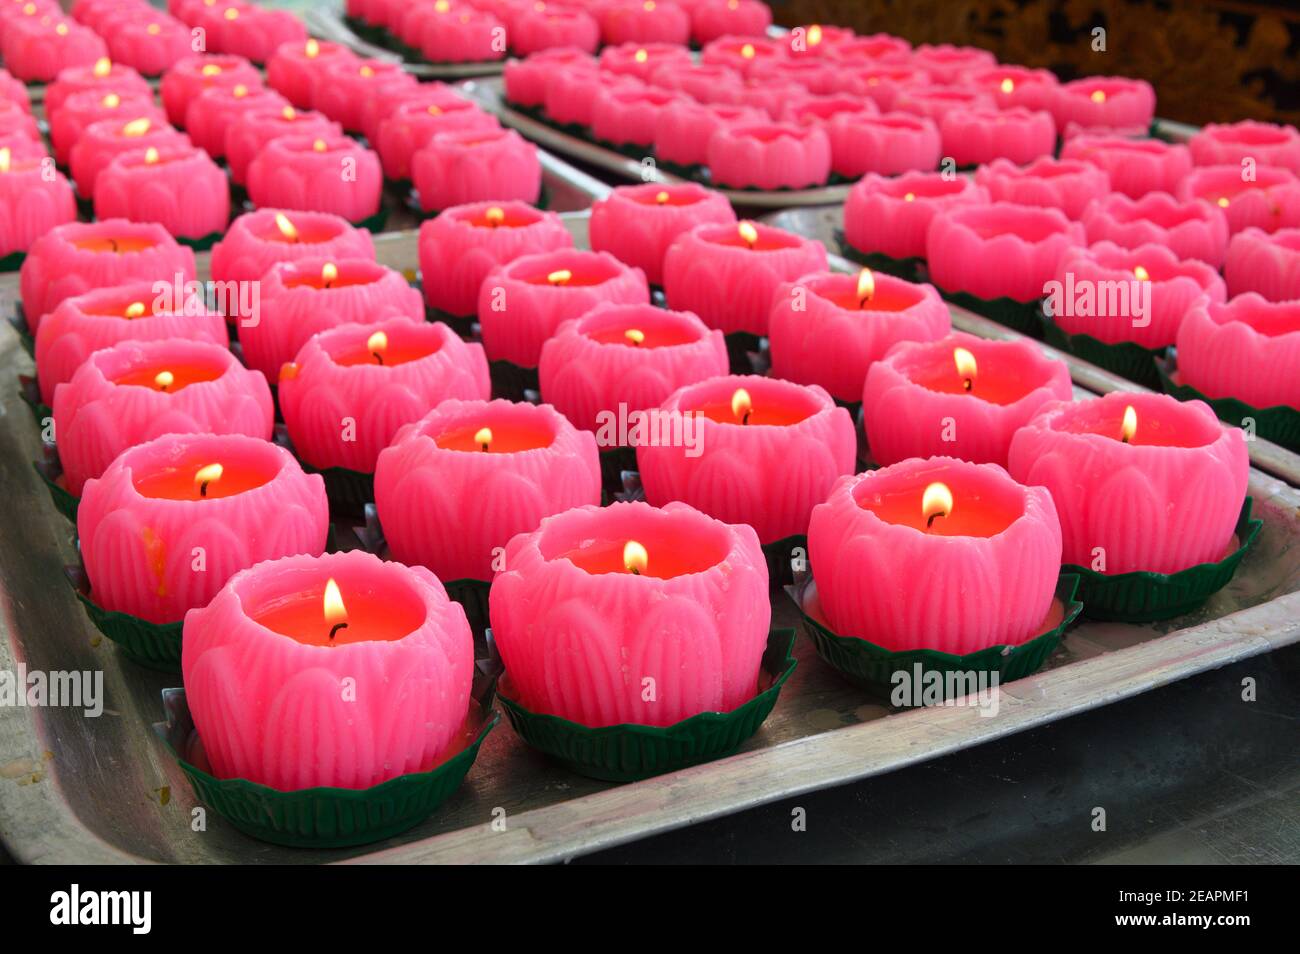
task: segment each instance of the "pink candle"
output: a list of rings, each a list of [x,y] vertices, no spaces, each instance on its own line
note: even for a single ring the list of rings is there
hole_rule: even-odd
[[[1066,140],[1059,155],[1061,159],[1080,159],[1102,167],[1109,174],[1113,191],[1138,199],[1154,190],[1174,194],[1179,183],[1192,169],[1192,157],[1187,147],[1180,144],[1170,144],[1155,140],[1136,140],[1119,137],[1082,135]]]
[[[465,97],[447,84],[436,81],[425,83],[403,81],[395,75],[381,88],[372,92],[362,107],[360,131],[372,145],[378,140],[381,124],[399,108],[411,102],[420,102],[426,106],[437,106],[441,108],[455,108],[459,101],[464,101]]]
[[[680,388],[660,406],[660,415],[690,417],[699,437],[693,446],[637,445],[637,460],[647,501],[658,506],[680,500],[726,523],[751,525],[763,545],[806,533],[812,508],[824,499],[838,476],[853,472],[856,462],[856,434],[852,417],[818,386],[807,387],[774,378],[740,375],[716,377]]]
[[[670,311],[650,305],[602,305],[566,323],[543,345],[538,373],[543,400],[566,416],[575,426],[595,433],[601,449],[633,445],[635,421],[645,411],[658,408],[677,388],[728,373],[728,357],[724,337],[720,331],[711,331],[692,313]],[[626,433],[620,433],[620,420],[627,423]]]
[[[535,532],[513,538],[505,553],[505,570],[495,577],[489,599],[494,635],[506,667],[507,692],[532,712],[555,715],[590,727],[628,723],[667,726],[704,711],[731,711],[755,696],[771,616],[766,565],[753,529],[728,525],[678,503],[659,509],[642,503],[617,503],[607,508],[584,507],[546,518]]]
[[[504,59],[506,54],[506,29],[500,20],[490,14],[467,9],[451,15],[431,17],[425,24],[419,46],[426,59],[434,63],[455,62],[484,62]]]
[[[27,150],[12,146],[0,146],[0,258],[19,252],[26,252],[36,240],[56,227],[75,221],[77,214],[75,198],[72,187],[65,177],[53,169],[53,160],[42,155],[41,147],[32,144]]]
[[[263,563],[235,574],[206,607],[188,612],[183,636],[182,667],[187,701],[214,775],[220,778],[244,778],[282,791],[331,786],[362,790],[404,774],[431,770],[452,753],[465,730],[474,665],[473,639],[462,608],[450,600],[438,579],[426,570],[383,561],[368,553],[355,551],[317,556],[300,555]]]
[[[913,283],[865,269],[856,275],[819,272],[782,285],[774,297],[768,330],[773,376],[806,385],[819,385],[839,401],[856,404],[861,398],[868,369],[899,341],[931,341],[947,335],[952,327],[948,308],[931,285]]]
[[[319,258],[305,258],[273,265],[261,279],[261,303],[255,321],[245,321],[238,331],[245,363],[275,381],[283,364],[293,359],[313,335],[344,324],[381,322],[392,318],[405,318],[414,322],[424,322],[424,309],[419,292],[407,283],[403,275],[365,258],[347,258],[336,261]]]
[[[215,158],[221,158],[224,154],[226,132],[239,118],[250,110],[258,108],[282,109],[290,104],[279,93],[265,88],[237,84],[230,87],[215,87],[204,90],[191,100],[186,112],[185,128],[192,141]]]
[[[266,62],[266,84],[278,92],[297,108],[311,108],[314,85],[329,64],[337,62],[354,62],[356,58],[350,49],[338,44],[310,38],[301,42],[287,42],[280,45]]]
[[[41,132],[35,119],[28,110],[24,109],[21,103],[0,98],[0,135],[9,136],[20,135],[37,142],[41,141]]]
[[[962,74],[962,80],[975,88],[992,96],[998,108],[1022,107],[1031,110],[1044,110],[1051,112],[1055,104],[1059,80],[1050,70],[1007,65],[971,70]]]
[[[683,7],[668,0],[613,0],[596,10],[604,43],[611,45],[630,43],[667,43],[685,47],[689,41],[691,29],[691,17]]]
[[[199,54],[179,61],[165,73],[160,84],[160,93],[168,118],[173,124],[180,125],[184,123],[190,102],[204,90],[215,86],[226,88],[242,85],[255,89],[262,85],[261,77],[255,67],[242,57],[204,54]]]
[[[813,187],[825,184],[831,172],[831,144],[825,130],[817,126],[798,126],[781,123],[749,123],[720,128],[709,140],[706,157],[713,181],[718,185],[739,188],[753,187],[766,190]]]
[[[119,154],[97,177],[94,196],[95,214],[98,219],[120,218],[140,222],[157,222],[178,238],[199,239],[224,231],[230,219],[229,183],[224,172],[205,152],[192,146],[175,146],[158,149],[153,147]]]
[[[457,316],[474,315],[482,282],[495,267],[523,256],[572,247],[573,238],[557,214],[538,210],[522,201],[472,203],[446,209],[437,216],[422,223],[418,243],[421,275],[425,298],[430,307]]]
[[[590,243],[593,250],[609,252],[627,264],[640,268],[652,285],[663,285],[664,260],[668,249],[681,234],[702,223],[731,224],[736,222],[735,213],[725,196],[694,183],[670,186],[649,183],[643,185],[615,187],[608,197],[593,202],[589,226]]]
[[[692,59],[688,50],[680,45],[658,43],[627,43],[615,46],[607,46],[599,55],[599,65],[602,71],[631,76],[645,82],[656,72],[669,67],[687,67],[691,65]]]
[[[809,531],[809,554],[816,573],[816,593],[827,623],[840,635],[859,637],[892,652],[925,649],[962,655],[997,645],[1019,645],[1042,633],[1057,583],[1062,546],[1061,525],[1050,495],[1041,487],[1020,485],[999,467],[938,457],[927,460],[913,460],[839,480],[827,501],[814,510]]]
[[[703,2],[691,7],[691,37],[697,44],[704,45],[715,41],[737,37],[763,38],[772,24],[772,13],[767,4],[756,0],[726,0],[726,2]]]
[[[1179,383],[1189,385],[1211,398],[1235,398],[1257,408],[1286,406],[1300,410],[1300,303],[1293,301],[1269,302],[1255,292],[1246,292],[1226,302],[1201,303],[1191,308],[1180,326],[1177,339]]]
[[[655,140],[657,123],[661,115],[682,101],[679,94],[651,87],[639,88],[608,88],[597,90],[591,118],[591,132],[594,138],[616,145],[650,146]]]
[[[1281,229],[1270,234],[1258,228],[1248,228],[1233,237],[1227,251],[1224,271],[1228,292],[1234,297],[1248,291],[1256,292],[1271,301],[1281,302],[1300,298],[1300,228]]]
[[[794,82],[805,87],[814,94],[830,94],[836,92],[838,70],[834,64],[812,58],[791,58],[760,59],[750,69],[748,75],[754,80]]]
[[[1243,159],[1249,158],[1261,165],[1280,166],[1300,175],[1300,132],[1293,126],[1245,120],[1229,124],[1207,124],[1189,140],[1188,146],[1196,165],[1235,165],[1240,167]]]
[[[786,45],[773,39],[762,37],[756,34],[741,34],[721,35],[714,39],[702,42],[701,62],[705,64],[727,66],[747,76],[756,64],[767,60],[787,58],[788,54]]]
[[[64,484],[69,493],[78,498],[86,481],[99,476],[122,451],[168,433],[244,434],[268,441],[272,435],[274,412],[270,389],[261,373],[245,369],[225,346],[208,342],[172,338],[153,341],[126,341],[90,354],[70,380],[55,390],[53,411]]]
[[[411,157],[411,176],[423,211],[433,211],[482,200],[520,200],[534,205],[539,199],[541,191],[541,168],[536,147],[512,130],[484,129],[439,133]]]
[[[771,120],[779,120],[787,101],[808,95],[809,91],[802,83],[772,79],[747,79],[743,83],[736,100],[736,104],[763,110]]]
[[[70,67],[91,65],[108,54],[103,39],[89,29],[56,13],[40,16],[11,19],[3,33],[3,41],[0,47],[6,67],[11,74],[26,82],[48,82],[55,79],[61,70]]]
[[[404,427],[378,457],[375,481],[376,509],[395,560],[426,566],[444,580],[489,580],[502,565],[501,551],[516,535],[534,531],[546,516],[600,502],[600,471],[594,435],[576,429],[550,406],[494,401],[446,400],[414,424]]]
[[[115,60],[131,67],[148,76],[158,76],[192,53],[190,28],[174,18],[145,7],[105,33],[108,54]]]
[[[213,246],[210,267],[213,281],[243,283],[258,282],[273,264],[308,258],[322,258],[336,262],[348,258],[375,258],[374,246],[369,231],[350,226],[342,217],[325,213],[261,209],[240,216],[232,222],[224,237]]]
[[[600,28],[595,18],[583,10],[575,8],[562,8],[552,5],[540,10],[527,8],[509,24],[510,47],[518,54],[528,56],[557,49],[572,48],[588,54],[594,54],[600,44]]]
[[[994,54],[984,49],[946,44],[931,45],[925,43],[914,50],[911,62],[928,72],[938,84],[957,84],[965,73],[994,68],[997,64]]]
[[[1166,193],[1151,193],[1136,201],[1122,194],[1114,193],[1095,201],[1083,213],[1081,221],[1087,232],[1089,242],[1110,241],[1130,249],[1145,244],[1167,245],[1179,258],[1197,258],[1218,268],[1225,258],[1229,234],[1226,216],[1218,206],[1198,201],[1179,202]]]
[[[895,41],[894,49],[902,51],[900,55],[910,55],[910,46],[907,41],[878,34],[870,36],[857,36],[852,29],[813,23],[797,27],[790,31],[790,49],[792,56],[797,57],[837,59],[842,56],[849,60],[865,55],[867,49],[876,50],[881,48],[867,46],[883,39]],[[850,47],[847,51],[841,52],[841,47]]]
[[[322,477],[305,474],[287,449],[246,435],[168,435],[131,448],[115,459],[100,478],[87,481],[77,516],[79,548],[96,604],[106,610],[126,613],[159,624],[178,622],[190,609],[205,606],[235,572],[263,561],[298,554],[321,555],[329,529],[328,506]]]
[[[412,85],[417,81],[397,63],[377,60],[347,60],[341,59],[325,66],[316,77],[312,95],[312,107],[338,122],[348,131],[363,130],[362,117],[364,105],[373,96],[382,96],[401,88]]]
[[[121,124],[136,118],[144,118],[160,127],[166,126],[166,119],[162,110],[155,105],[150,94],[131,93],[121,94],[99,90],[87,90],[70,95],[49,121],[51,143],[56,160],[62,165],[67,166],[73,146],[87,127],[95,122],[115,119]]]
[[[1081,160],[1058,160],[1048,156],[1043,156],[1026,165],[1019,165],[1001,157],[976,168],[975,183],[985,188],[994,201],[1061,209],[1070,219],[1078,220],[1089,203],[1111,191],[1109,173],[1103,168]]]
[[[1249,461],[1241,430],[1223,426],[1203,401],[1181,402],[1165,394],[1113,392],[1094,400],[1049,405],[1013,438],[1008,471],[1018,480],[1050,490],[1059,514],[1063,533],[1063,561],[1115,574],[1137,571],[1173,573],[1197,564],[1221,560],[1226,554],[1247,488]]]
[[[849,244],[861,252],[882,254],[897,259],[924,257],[926,250],[926,236],[931,222],[940,211],[966,205],[980,205],[989,203],[988,191],[969,177],[961,176],[949,178],[937,173],[918,172],[889,177],[868,173],[851,189],[845,205],[844,218],[845,237]]]
[[[1073,248],[1062,257],[1057,270],[1058,293],[1048,295],[1053,322],[1068,334],[1084,333],[1107,343],[1132,342],[1154,350],[1172,344],[1187,310],[1207,299],[1222,303],[1226,297],[1225,283],[1214,267],[1196,259],[1181,260],[1166,245],[1146,244],[1130,249],[1104,241],[1085,248]]]
[[[318,138],[329,139],[343,135],[342,127],[319,112],[297,110],[292,107],[254,108],[240,114],[227,126],[224,150],[232,181],[239,184],[245,183],[249,164],[268,143],[284,136],[309,136],[314,140]]]
[[[225,22],[219,32],[220,50],[225,53],[243,56],[256,63],[266,63],[280,46],[289,43],[300,45],[307,40],[307,30],[301,20],[290,10],[274,10],[250,5],[246,7],[227,8],[224,15]]]
[[[657,69],[650,78],[651,84],[660,88],[680,92],[701,103],[737,103],[742,86],[742,75],[732,67],[722,65],[694,64],[684,67],[673,64]]]
[[[786,102],[781,120],[798,125],[818,125],[828,129],[835,121],[844,120],[851,123],[876,117],[879,111],[871,100],[843,94],[817,95],[810,94]],[[811,61],[795,61],[806,63]]]
[[[884,115],[839,117],[825,125],[831,143],[833,171],[845,177],[857,178],[867,173],[889,175],[914,171],[928,171],[936,167],[942,154],[940,133],[933,120],[904,113],[889,113]]]
[[[574,45],[543,49],[527,55],[526,59],[510,59],[505,65],[503,72],[507,101],[521,106],[538,107],[545,102],[548,84],[552,76],[560,69],[570,68],[595,70],[595,64],[589,54],[595,50],[594,44],[590,50]]]
[[[553,122],[564,124],[591,125],[595,102],[593,87],[616,86],[639,88],[642,84],[636,77],[607,71],[594,72],[589,69],[561,68],[556,70],[547,84],[544,111]]]
[[[228,348],[229,338],[224,318],[206,308],[201,298],[192,295],[179,302],[168,301],[155,282],[133,281],[127,284],[94,289],[63,300],[42,322],[36,335],[35,354],[42,402],[52,406],[57,386],[69,380],[92,353],[125,341],[151,341],[174,338],[204,341]]]
[[[25,84],[13,76],[6,70],[0,67],[0,97],[17,104],[26,112],[31,113],[30,97]]]
[[[483,131],[499,129],[500,125],[496,118],[469,101],[459,97],[452,99],[439,97],[437,101],[410,100],[401,104],[379,124],[375,147],[381,159],[386,177],[398,181],[410,178],[411,157],[425,146],[439,133],[455,131]]]
[[[766,112],[754,107],[716,103],[709,104],[690,101],[679,101],[659,110],[654,131],[654,152],[658,160],[683,166],[704,165],[708,159],[708,143],[715,133],[729,126],[762,123],[768,118]]]
[[[873,460],[886,466],[909,458],[948,455],[979,463],[993,463],[1005,466],[1012,435],[1050,401],[1071,399],[1072,389],[1069,369],[1063,362],[1046,357],[1031,340],[993,341],[955,332],[940,340],[902,343],[868,369],[863,392],[864,425]]]
[[[100,287],[124,284],[133,280],[171,280],[179,273],[187,282],[195,279],[195,262],[193,250],[181,245],[161,226],[155,223],[133,223],[122,220],[110,220],[91,223],[70,222],[51,229],[33,242],[21,269],[21,297],[30,331],[37,333],[42,318],[66,298]]]
[[[842,91],[871,98],[883,112],[893,110],[898,97],[910,89],[931,86],[934,82],[927,72],[909,64],[905,63],[854,68],[838,71],[837,82]]]
[[[649,302],[649,291],[643,271],[625,265],[608,253],[565,250],[523,256],[494,269],[481,284],[477,311],[482,327],[483,341],[489,360],[504,360],[525,368],[537,367],[543,344],[565,320],[580,316],[602,302],[642,304]]]
[[[490,392],[489,369],[480,344],[464,342],[445,324],[413,321],[407,316],[335,327],[310,338],[291,363],[281,368],[277,398],[298,458],[319,469],[337,467],[373,474],[379,452],[390,443],[400,427],[418,420],[430,410],[448,399],[486,399]]]
[[[124,153],[153,148],[159,151],[180,149],[191,146],[189,137],[169,125],[161,124],[147,116],[108,119],[95,122],[86,127],[70,151],[69,166],[79,194],[86,197],[93,197],[97,176],[115,158]]]
[[[1150,126],[1154,117],[1156,98],[1154,90],[1149,82],[1129,78],[1097,76],[1086,77],[1061,84],[1056,93],[1054,111],[1058,127],[1063,128],[1071,122],[1083,127],[1136,128],[1145,129]]]
[[[1040,158],[1050,158],[1056,143],[1056,131],[1051,115],[1044,111],[1032,111],[1022,107],[1010,107],[1005,109],[983,108],[947,112],[940,121],[940,131],[945,155],[951,156],[959,166],[976,165],[1003,159],[1022,165]]]
[[[1057,261],[1070,247],[1086,244],[1083,224],[1071,221],[1059,210],[997,202],[984,205],[954,205],[935,216],[926,235],[926,256],[933,281],[944,290],[965,292],[986,300],[1004,297],[1027,303],[1043,296],[1045,283],[1054,276]]]
[[[913,86],[903,89],[895,99],[892,106],[894,110],[928,117],[941,126],[944,119],[949,113],[963,113],[973,110],[996,109],[992,96],[969,87],[933,85],[929,86]]]
[[[315,137],[294,135],[277,138],[266,144],[249,163],[246,174],[249,199],[257,206],[332,213],[356,224],[379,213],[383,182],[383,171],[377,155],[348,136]]]
[[[681,234],[669,248],[664,260],[664,289],[670,307],[695,313],[710,327],[730,333],[743,331],[765,336],[774,295],[781,284],[829,267],[825,248],[821,243],[779,229],[745,220],[737,224],[703,224]]]
[[[1248,175],[1238,164],[1196,167],[1179,183],[1177,195],[1183,202],[1196,199],[1216,205],[1225,212],[1231,234],[1253,226],[1267,232],[1300,226],[1300,177],[1286,168],[1266,166],[1253,167]]]

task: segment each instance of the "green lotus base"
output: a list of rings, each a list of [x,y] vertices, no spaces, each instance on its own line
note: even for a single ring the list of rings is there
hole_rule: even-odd
[[[527,368],[502,360],[490,361],[490,374],[493,398],[500,398],[518,402],[527,400],[526,391],[540,392],[540,386],[537,368]]]
[[[65,568],[65,572],[88,616],[99,632],[119,646],[123,654],[134,662],[151,669],[173,673],[180,673],[183,620],[165,624],[156,624],[127,613],[103,609],[93,600],[84,569],[78,565]]]
[[[881,701],[892,705],[898,674],[903,674],[920,686],[937,681],[941,701],[947,702],[966,693],[949,691],[958,685],[970,686],[974,677],[981,673],[996,677],[1000,685],[1032,674],[1042,667],[1059,645],[1064,630],[1076,619],[1083,607],[1075,595],[1079,577],[1070,572],[1063,572],[1058,579],[1055,596],[1062,608],[1062,619],[1037,637],[1015,646],[997,645],[963,655],[928,649],[890,651],[859,637],[838,635],[824,621],[806,612],[808,588],[804,588],[796,597],[807,633],[820,657],[831,667]]]
[[[1038,301],[1022,302],[1006,297],[983,299],[965,292],[938,289],[943,298],[951,303],[975,313],[1029,337],[1042,340],[1043,330]]]
[[[402,775],[364,790],[327,787],[282,791],[244,779],[219,779],[189,760],[197,750],[198,739],[182,688],[163,691],[163,703],[168,721],[154,725],[154,731],[171,750],[199,800],[244,833],[260,840],[284,846],[323,849],[363,845],[394,837],[422,822],[455,792],[475,761],[481,745],[500,717],[491,707],[491,691],[470,710],[478,734],[469,745],[430,771]]]
[[[514,729],[525,742],[580,774],[603,780],[621,782],[634,781],[677,770],[730,755],[758,730],[775,705],[781,689],[796,665],[792,652],[795,634],[792,629],[772,630],[762,662],[763,677],[771,683],[747,703],[727,713],[704,712],[666,727],[627,724],[590,728],[553,715],[532,713],[507,695],[509,688],[502,684],[498,697]]]
[[[19,271],[26,257],[26,251],[17,251],[0,258],[0,272],[15,272]]]
[[[14,313],[9,319],[10,324],[18,335],[21,346],[27,355],[34,359],[35,339],[26,318],[24,307],[20,301],[14,307]]]
[[[860,251],[849,243],[843,230],[836,229],[834,234],[841,256],[868,268],[875,272],[881,272],[915,282],[928,281],[928,273],[925,259],[921,257],[895,258],[879,253],[871,253]]]
[[[806,570],[808,564],[807,555],[807,535],[797,534],[763,545],[761,549],[766,560],[769,578],[769,586],[775,588],[790,585],[794,582],[796,572]]]
[[[1051,346],[1150,389],[1159,390],[1160,378],[1155,361],[1166,354],[1167,348],[1151,349],[1132,342],[1108,343],[1085,333],[1071,334],[1066,332],[1048,316],[1042,317],[1042,338]]]
[[[77,521],[77,513],[79,505],[79,498],[72,495],[58,480],[62,473],[56,453],[46,459],[32,462],[34,468],[46,486],[56,510],[66,518],[75,526]]]
[[[193,238],[177,236],[176,241],[180,244],[187,246],[195,251],[210,251],[213,246],[222,238],[225,233],[220,230],[198,238]]]
[[[1200,400],[1208,404],[1221,420],[1234,426],[1243,427],[1247,420],[1252,421],[1255,435],[1294,452],[1300,453],[1300,410],[1285,405],[1257,408],[1235,398],[1210,398],[1195,388],[1177,382],[1173,377],[1177,366],[1171,361],[1157,361],[1156,366],[1161,388],[1167,393],[1182,401]]]
[[[36,378],[26,375],[19,375],[19,396],[31,411],[38,428],[44,428],[46,421],[53,418],[52,408],[41,400],[39,386]]]
[[[1235,530],[1239,547],[1217,563],[1200,564],[1172,574],[1165,574],[1140,571],[1109,575],[1071,564],[1062,567],[1062,572],[1079,575],[1079,598],[1084,602],[1084,615],[1094,619],[1130,622],[1149,622],[1171,618],[1194,610],[1230,581],[1248,548],[1253,544],[1263,525],[1263,520],[1251,519],[1252,497],[1246,496]]]
[[[623,477],[624,472],[635,472],[638,468],[635,447],[616,447],[601,450],[599,454],[603,492],[612,500],[619,494],[625,493],[626,489]]]
[[[481,633],[489,627],[489,602],[490,582],[481,580],[466,578],[444,582],[444,586],[450,598],[462,605],[471,629],[476,633]]]
[[[366,505],[374,502],[374,474],[359,472],[341,467],[317,468],[302,461],[303,470],[307,472],[319,474],[323,477],[332,516],[359,517],[364,516]]]

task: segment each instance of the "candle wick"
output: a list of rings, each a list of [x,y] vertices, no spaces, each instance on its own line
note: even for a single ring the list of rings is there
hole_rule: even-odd
[[[207,488],[208,488],[209,481],[202,481],[200,485],[200,497],[206,497]]]
[[[108,241],[113,252],[118,252],[118,247],[116,239],[110,238]]]
[[[1126,434],[1121,434],[1121,442],[1127,444],[1129,443],[1129,436]]]
[[[484,442],[480,445],[483,452],[488,452],[490,446],[488,442]]]
[[[964,391],[968,392],[972,391],[973,387],[973,380],[969,378],[965,378],[963,382]]]
[[[741,421],[741,425],[747,425],[750,415],[753,412],[747,410],[744,414]]]
[[[942,516],[947,517],[947,511],[937,511],[928,517],[926,525],[927,530],[931,528],[933,523],[936,518]]]
[[[379,366],[384,364],[383,358],[381,353],[377,351],[371,353]]]
[[[330,641],[334,640],[336,633],[340,630],[348,627],[348,622],[341,622],[334,625],[331,629],[329,635]]]
[[[631,567],[630,570],[631,574],[639,576],[641,571],[635,567]]]

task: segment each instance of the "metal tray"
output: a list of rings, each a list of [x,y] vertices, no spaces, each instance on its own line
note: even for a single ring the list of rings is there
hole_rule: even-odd
[[[32,369],[11,331],[0,331],[0,470],[6,491],[5,535],[0,539],[0,670],[99,670],[104,673],[105,713],[96,720],[65,708],[0,708],[0,839],[22,861],[80,863],[109,862],[269,863],[278,862],[554,862],[802,793],[894,770],[1125,698],[1197,673],[1300,641],[1300,491],[1254,469],[1248,487],[1265,528],[1232,583],[1197,612],[1163,624],[1141,626],[1087,622],[1074,627],[1042,672],[1002,687],[998,714],[989,718],[966,706],[892,712],[871,702],[818,659],[805,638],[797,641],[798,665],[770,718],[737,756],[633,784],[615,785],[575,776],[527,748],[504,723],[489,736],[463,788],[430,819],[402,837],[368,848],[316,851],[281,848],[251,840],[209,812],[205,832],[191,831],[194,796],[178,767],[149,729],[161,716],[161,691],[178,680],[123,661],[109,642],[99,639],[62,576],[62,566],[75,560],[71,526],[55,513],[29,463],[40,451],[37,432],[12,383],[16,372]],[[417,267],[415,231],[377,236],[379,260],[402,271]],[[774,594],[774,625],[795,626],[794,606],[784,594]],[[586,213],[565,214],[578,246],[586,245]],[[16,280],[0,279],[0,309],[13,306]],[[1000,334],[1002,329],[972,322],[974,333]]]

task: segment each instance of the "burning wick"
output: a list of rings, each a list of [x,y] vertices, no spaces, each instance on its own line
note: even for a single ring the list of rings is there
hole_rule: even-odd
[[[195,475],[195,482],[199,488],[199,496],[206,497],[209,484],[215,482],[221,478],[223,471],[222,465],[218,463],[214,463],[203,467],[198,470]]]
[[[860,309],[865,307],[868,301],[873,298],[875,290],[875,285],[874,276],[870,269],[864,267],[860,271],[857,281],[856,291]]]
[[[98,78],[102,78],[109,75],[111,68],[111,60],[105,56],[97,60],[93,68],[93,74]]]
[[[313,38],[309,38],[306,42],[305,49],[305,55],[309,58],[314,58],[319,55],[320,48],[317,40]]]
[[[744,388],[739,388],[734,393],[731,400],[731,409],[734,417],[740,420],[741,425],[746,425],[752,412],[752,401],[750,396]]]
[[[162,391],[166,391],[174,382],[174,376],[172,372],[164,370],[155,375],[154,384]]]
[[[1148,272],[1142,265],[1137,265],[1134,269],[1135,278],[1140,281],[1148,281],[1150,277]]]
[[[145,311],[145,306],[143,302],[136,301],[132,303],[125,308],[124,316],[128,319],[138,318],[144,315]]]
[[[274,218],[277,228],[286,240],[296,243],[298,240],[298,232],[296,228],[290,220],[283,213],[277,212]]]
[[[151,122],[148,118],[142,117],[126,123],[121,130],[123,136],[130,137],[137,137],[142,136],[150,130]]]
[[[974,355],[968,350],[958,346],[953,353],[954,360],[958,373],[962,377],[964,390],[970,392],[973,388],[973,382],[977,372],[977,364]]]
[[[222,71],[221,66],[214,64],[207,64],[202,67],[201,74],[206,77],[211,77],[219,75]]]
[[[329,639],[333,641],[338,631],[348,627],[346,608],[339,588],[334,578],[328,578],[326,585],[323,600],[323,609],[325,621],[330,624]]]
[[[755,48],[751,43],[747,43],[742,46],[740,53],[741,57],[747,59],[754,59],[756,52]]]
[[[1121,442],[1130,444],[1136,433],[1137,425],[1137,414],[1132,404],[1125,407],[1121,430]]]
[[[1015,84],[1011,78],[1007,77],[1002,80],[1000,86],[1001,92],[1005,94],[1009,94],[1013,92]]]
[[[313,150],[317,152],[325,152],[327,148],[325,141],[317,138],[313,143]]]
[[[484,427],[477,431],[474,436],[474,441],[479,444],[483,452],[488,452],[493,438],[493,434],[490,428]]]
[[[646,570],[648,563],[648,553],[645,547],[635,540],[630,540],[625,543],[623,550],[623,560],[625,569],[634,575],[640,575]]]
[[[656,196],[656,202],[661,205],[668,203],[670,199],[670,194],[666,191],[660,191]]]
[[[382,353],[386,350],[388,343],[386,333],[381,330],[373,333],[367,340],[367,348],[380,366],[384,364]]]
[[[285,106],[282,111],[281,118],[287,121],[293,121],[296,116],[296,112],[293,106]]]
[[[572,278],[572,272],[566,269],[562,269],[553,272],[547,275],[547,281],[552,285],[562,286],[567,284]]]
[[[648,59],[648,52],[644,49],[639,49],[635,52],[634,57],[635,61],[639,63],[645,63]]]
[[[119,107],[121,102],[120,97],[115,93],[110,93],[103,98],[102,103],[103,107],[114,109]]]
[[[146,152],[144,162],[149,165],[156,164],[159,162],[159,154],[156,148],[152,147],[149,147]]]
[[[632,345],[637,346],[641,345],[645,341],[645,336],[644,332],[638,329],[629,329],[624,332],[625,337]]]
[[[1090,96],[1091,101],[1098,104],[1106,102],[1106,93],[1102,90],[1098,89],[1093,91]]]
[[[816,46],[820,44],[823,38],[823,32],[820,25],[815,24],[810,26],[807,32],[807,43],[811,46]]]
[[[330,288],[332,283],[337,280],[338,275],[337,268],[333,263],[326,263],[322,268],[322,280],[324,288]]]
[[[739,222],[738,231],[742,239],[751,250],[754,249],[758,236],[757,230],[753,223],[748,221]]]
[[[490,227],[495,228],[499,227],[504,222],[505,216],[504,210],[499,207],[494,206],[487,209],[484,214],[486,222]]]
[[[926,519],[926,529],[929,530],[937,517],[945,517],[949,516],[953,507],[953,497],[948,487],[943,482],[935,482],[928,485],[923,492],[922,505],[923,515]]]
[[[1227,208],[1230,204],[1230,200],[1226,197],[1221,196],[1217,200],[1217,205],[1222,208]]]

